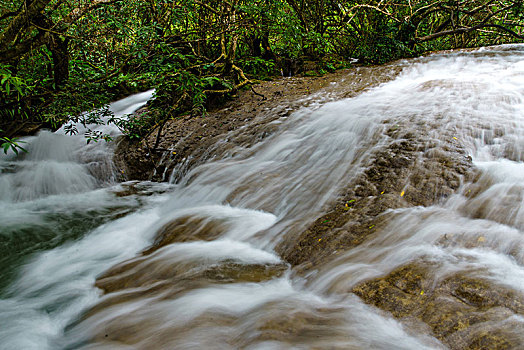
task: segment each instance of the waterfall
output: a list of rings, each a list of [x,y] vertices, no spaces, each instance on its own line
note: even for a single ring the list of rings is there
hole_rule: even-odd
[[[45,132],[27,140],[31,153],[19,159],[3,158],[0,191],[5,208],[0,215],[3,240],[15,250],[0,266],[7,282],[0,283],[0,349],[191,349],[195,348],[290,349],[415,349],[460,348],[481,337],[481,332],[503,333],[512,344],[523,344],[524,311],[518,303],[524,299],[524,221],[522,213],[524,193],[524,45],[510,45],[465,52],[450,52],[395,63],[403,68],[398,77],[354,97],[303,108],[276,123],[276,133],[223,159],[213,160],[194,168],[176,184],[128,183],[101,186],[79,154],[91,151],[74,139]],[[445,335],[435,324],[438,311],[400,311],[369,296],[375,285],[384,286],[429,310],[431,305],[454,305],[477,316],[468,333],[458,326]],[[378,213],[377,222],[366,224],[370,234],[357,236],[355,220],[346,222],[332,215],[317,221],[338,204],[350,218],[352,201],[336,202],[349,192],[362,203],[387,203],[393,205]],[[282,251],[308,249],[302,242],[319,245],[346,236],[331,250],[318,248],[322,259],[303,253],[307,262],[295,267]],[[457,285],[458,281],[481,284],[508,304],[490,302],[488,297],[473,299],[471,289]],[[413,286],[395,282],[395,271],[411,268],[424,276]],[[376,169],[388,156],[399,164],[395,170],[403,176],[386,183],[388,164]],[[331,236],[316,236],[312,227],[333,224]],[[460,171],[448,164],[448,153],[460,160]],[[123,110],[139,107],[132,101],[115,103]],[[110,147],[99,152],[110,156]],[[445,192],[434,184],[446,184]]]

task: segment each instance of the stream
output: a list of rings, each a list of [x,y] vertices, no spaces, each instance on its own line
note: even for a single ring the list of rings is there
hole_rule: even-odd
[[[417,349],[480,348],[488,334],[500,335],[498,348],[523,348],[524,340],[524,45],[508,45],[463,52],[446,52],[394,63],[402,68],[397,77],[353,97],[331,102],[312,103],[288,116],[273,121],[275,132],[250,147],[236,148],[195,167],[175,183],[117,182],[119,171],[112,163],[113,143],[86,144],[84,139],[46,131],[24,139],[28,154],[0,156],[0,349]],[[398,205],[380,213],[383,222],[353,247],[330,250],[312,264],[293,265],[280,252],[294,248],[306,230],[340,199],[340,194],[354,185],[382,151],[409,134],[419,135],[419,147],[413,150],[414,166],[424,166],[423,158],[457,150],[475,175],[443,174],[440,168],[431,170],[440,177],[453,176],[457,189],[443,195],[435,187],[419,188],[429,199],[422,205],[409,197],[415,190],[410,175],[398,180],[401,191],[388,191],[375,184],[376,196],[389,195]],[[386,301],[374,299],[388,277],[405,267],[423,270],[416,286],[391,282],[410,306],[400,311]],[[144,105],[152,95],[151,90],[111,104],[115,116],[130,113]],[[449,315],[471,315],[466,326],[446,326],[439,312],[449,306]],[[465,280],[483,285],[483,292],[462,285]],[[106,126],[103,131],[117,136],[118,130]],[[398,129],[403,133],[395,139],[390,132]],[[331,237],[311,237],[315,243]]]

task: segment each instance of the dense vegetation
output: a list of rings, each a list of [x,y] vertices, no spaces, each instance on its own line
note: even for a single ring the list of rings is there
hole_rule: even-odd
[[[0,143],[10,148],[14,137],[32,132],[43,124],[54,128],[72,118],[84,122],[96,122],[104,112],[83,117],[80,112],[101,107],[109,101],[129,93],[152,87],[157,89],[156,98],[150,107],[152,112],[128,121],[114,120],[129,136],[139,137],[166,120],[188,113],[202,114],[207,104],[215,102],[260,79],[282,74],[287,75],[313,70],[321,73],[348,65],[352,57],[364,63],[382,63],[393,59],[415,55],[425,51],[515,42],[523,39],[524,14],[521,0],[331,0],[28,0],[0,0]],[[104,135],[90,134],[89,138],[95,139]]]

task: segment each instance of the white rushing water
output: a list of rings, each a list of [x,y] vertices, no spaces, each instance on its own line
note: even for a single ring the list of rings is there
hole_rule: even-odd
[[[115,237],[104,235],[97,239],[94,228],[107,221],[134,210],[142,205],[141,201],[131,197],[118,198],[110,191],[118,191],[121,185],[113,186],[107,189],[98,189],[103,185],[110,185],[114,181],[112,159],[113,146],[102,142],[87,145],[83,135],[65,136],[61,130],[54,133],[44,130],[37,135],[23,139],[27,154],[0,156],[0,203],[4,208],[0,213],[0,275],[0,292],[11,280],[14,273],[24,277],[14,283],[29,284],[24,288],[24,293],[8,289],[2,294],[10,296],[0,300],[0,349],[47,348],[50,340],[60,334],[70,318],[76,316],[86,304],[80,303],[56,317],[52,317],[49,308],[59,310],[61,302],[67,303],[97,295],[92,288],[92,277],[103,270],[97,270],[96,262],[103,253],[101,248],[84,253],[82,263],[92,259],[94,264],[76,265],[71,257],[79,251],[79,247],[73,247],[70,253],[54,259],[50,257],[65,250],[77,239],[91,231],[88,238],[102,244],[102,239],[110,239],[104,244],[115,247],[112,241]],[[149,91],[126,98],[109,106],[115,116],[121,117],[132,112],[145,104],[151,97],[153,92]],[[134,249],[129,241],[121,245],[121,258],[115,257],[115,262],[132,254],[147,242],[140,236]],[[93,128],[116,137],[120,133],[115,126],[102,125]],[[39,269],[33,269],[32,259],[44,259],[51,264],[35,264]],[[106,252],[106,258],[110,258],[116,251]],[[91,278],[80,277],[89,270]],[[129,230],[120,228],[120,232],[127,235]],[[37,254],[43,250],[43,257]],[[144,224],[140,219],[137,225]]]
[[[446,348],[425,328],[410,328],[382,311],[367,305],[348,290],[364,280],[382,276],[412,261],[435,262],[437,279],[459,272],[501,284],[521,295],[524,291],[524,46],[514,45],[462,53],[447,53],[399,63],[404,69],[397,78],[352,98],[300,110],[276,122],[276,133],[248,149],[238,150],[234,156],[197,166],[176,185],[140,184],[110,185],[110,172],[94,171],[93,159],[81,155],[96,153],[110,156],[111,149],[80,145],[77,140],[46,132],[28,140],[29,155],[20,159],[1,158],[0,193],[4,209],[0,214],[3,251],[13,251],[0,266],[6,282],[0,285],[0,349],[237,349],[425,349]],[[416,134],[418,125],[430,126],[430,138],[438,143],[458,142],[480,170],[476,196],[469,196],[467,186],[435,206],[391,210],[391,220],[365,242],[299,278],[274,250],[280,242],[292,239],[318,217],[342,187],[356,178],[373,153],[385,145],[384,125],[384,120],[402,122]],[[181,231],[179,239],[155,251],[140,255],[166,227]],[[126,112],[138,108],[150,96],[140,95],[114,104]],[[497,322],[516,332],[524,326],[524,318],[517,315]],[[94,284],[99,276],[111,291],[105,295]],[[115,194],[132,186],[135,193],[121,197]],[[97,156],[103,164],[110,164],[106,158]]]
[[[37,136],[21,139],[28,152],[17,157],[13,154],[0,156],[0,166],[3,171],[0,181],[0,201],[17,202],[27,200],[32,200],[50,195],[78,193],[94,189],[99,186],[101,182],[109,182],[114,181],[114,170],[112,164],[112,145],[102,142],[94,143],[87,145],[83,135],[87,127],[77,125],[78,135],[74,137],[65,136],[63,128],[54,133],[46,130],[39,132]],[[152,90],[113,103],[110,108],[116,118],[120,118],[127,114],[131,113],[143,105],[152,97]],[[116,136],[121,132],[113,125],[92,126],[92,129],[111,136]],[[12,162],[15,157],[16,161]]]

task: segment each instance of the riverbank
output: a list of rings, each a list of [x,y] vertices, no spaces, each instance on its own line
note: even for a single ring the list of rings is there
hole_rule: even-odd
[[[271,123],[301,108],[310,106],[314,108],[326,102],[355,96],[368,89],[395,78],[401,69],[394,63],[381,66],[356,67],[349,69],[343,69],[320,76],[307,76],[282,78],[271,81],[264,81],[248,89],[242,90],[222,107],[209,110],[205,116],[184,116],[168,121],[162,130],[158,150],[153,150],[158,134],[158,128],[151,131],[149,136],[139,141],[122,140],[119,144],[114,158],[123,180],[141,180],[164,181],[181,179],[191,168],[212,158],[228,157],[228,151],[235,147],[248,147],[272,134],[274,127]],[[216,144],[222,139],[228,141],[221,144]]]

